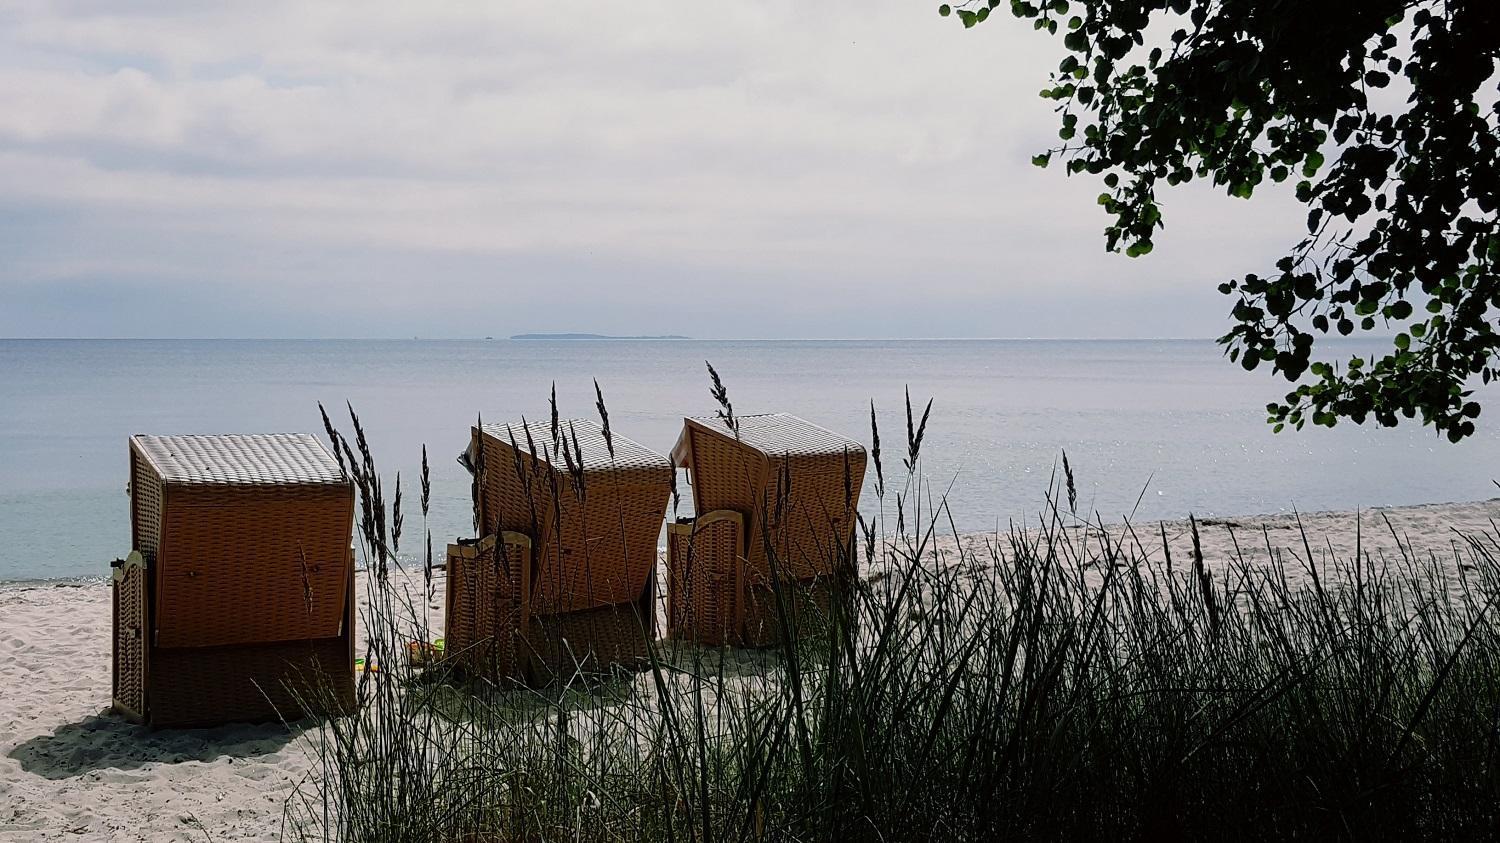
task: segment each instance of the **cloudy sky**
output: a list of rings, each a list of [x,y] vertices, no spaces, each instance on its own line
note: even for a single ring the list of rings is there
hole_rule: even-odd
[[[1061,55],[1052,40],[1007,17],[967,32],[925,0],[743,3],[356,3],[0,2],[0,336],[482,336],[534,331],[689,334],[705,337],[1034,336],[1210,336],[1223,332],[1227,304],[1212,286],[1233,274],[1265,268],[1300,232],[1301,215],[1287,197],[1260,196],[1248,203],[1196,188],[1167,196],[1167,228],[1147,259],[1105,254],[1097,183],[1028,162],[1056,136],[1051,104],[1035,96]]]

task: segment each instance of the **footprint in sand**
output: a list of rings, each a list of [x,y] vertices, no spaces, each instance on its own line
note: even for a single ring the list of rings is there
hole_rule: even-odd
[[[234,771],[237,776],[254,781],[264,781],[267,777],[271,775],[271,771],[268,767],[257,764],[248,765],[242,764],[235,767]]]

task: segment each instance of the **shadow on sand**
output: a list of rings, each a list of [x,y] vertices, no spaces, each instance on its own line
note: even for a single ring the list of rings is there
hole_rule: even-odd
[[[26,772],[51,780],[64,780],[100,770],[132,770],[154,763],[210,762],[222,757],[247,758],[275,753],[320,721],[312,719],[291,723],[231,724],[209,728],[150,730],[106,711],[57,727],[53,732],[28,739],[6,753]],[[730,648],[702,648],[674,641],[657,652],[664,668],[726,678],[760,677],[781,664],[777,650],[742,650]],[[620,702],[629,697],[633,674],[592,681],[574,680],[561,689],[512,691],[506,695],[514,716],[534,716],[555,707],[564,697]],[[465,719],[459,712],[448,712],[457,719]],[[448,694],[459,694],[455,689],[442,689]]]
[[[243,758],[269,754],[280,750],[316,721],[310,720],[297,723],[235,724],[199,729],[153,731],[106,712],[56,727],[52,733],[37,736],[19,744],[7,754],[19,763],[24,771],[52,780],[61,780],[104,769],[131,770],[152,763],[210,762],[221,757]]]

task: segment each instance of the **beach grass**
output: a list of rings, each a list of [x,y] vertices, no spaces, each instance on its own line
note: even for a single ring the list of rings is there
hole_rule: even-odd
[[[318,768],[286,805],[285,839],[369,841],[677,840],[896,840],[1489,839],[1500,828],[1500,532],[1465,537],[1454,560],[1407,552],[1334,558],[1304,535],[1304,553],[1275,565],[1244,554],[1210,567],[1196,548],[1185,558],[1143,525],[1110,526],[1078,516],[1070,463],[1046,495],[1040,516],[975,541],[955,542],[946,499],[921,480],[921,442],[928,415],[909,408],[902,470],[887,477],[872,413],[873,484],[878,506],[827,570],[860,569],[817,625],[764,652],[658,642],[643,670],[576,676],[545,689],[486,683],[407,666],[405,642],[430,639],[424,612],[428,585],[395,569],[400,540],[361,428],[355,420],[353,444],[328,425],[361,495],[360,533],[370,565],[365,657],[382,668],[358,679],[359,712],[310,733]],[[723,385],[715,377],[715,395],[733,419]],[[787,583],[777,599],[798,599]]]

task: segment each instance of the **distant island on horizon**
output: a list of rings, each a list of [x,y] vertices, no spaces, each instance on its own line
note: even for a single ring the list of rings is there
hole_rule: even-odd
[[[654,335],[624,336],[606,335],[590,333],[528,333],[510,336],[511,340],[686,340],[691,338],[686,336],[676,335]]]

